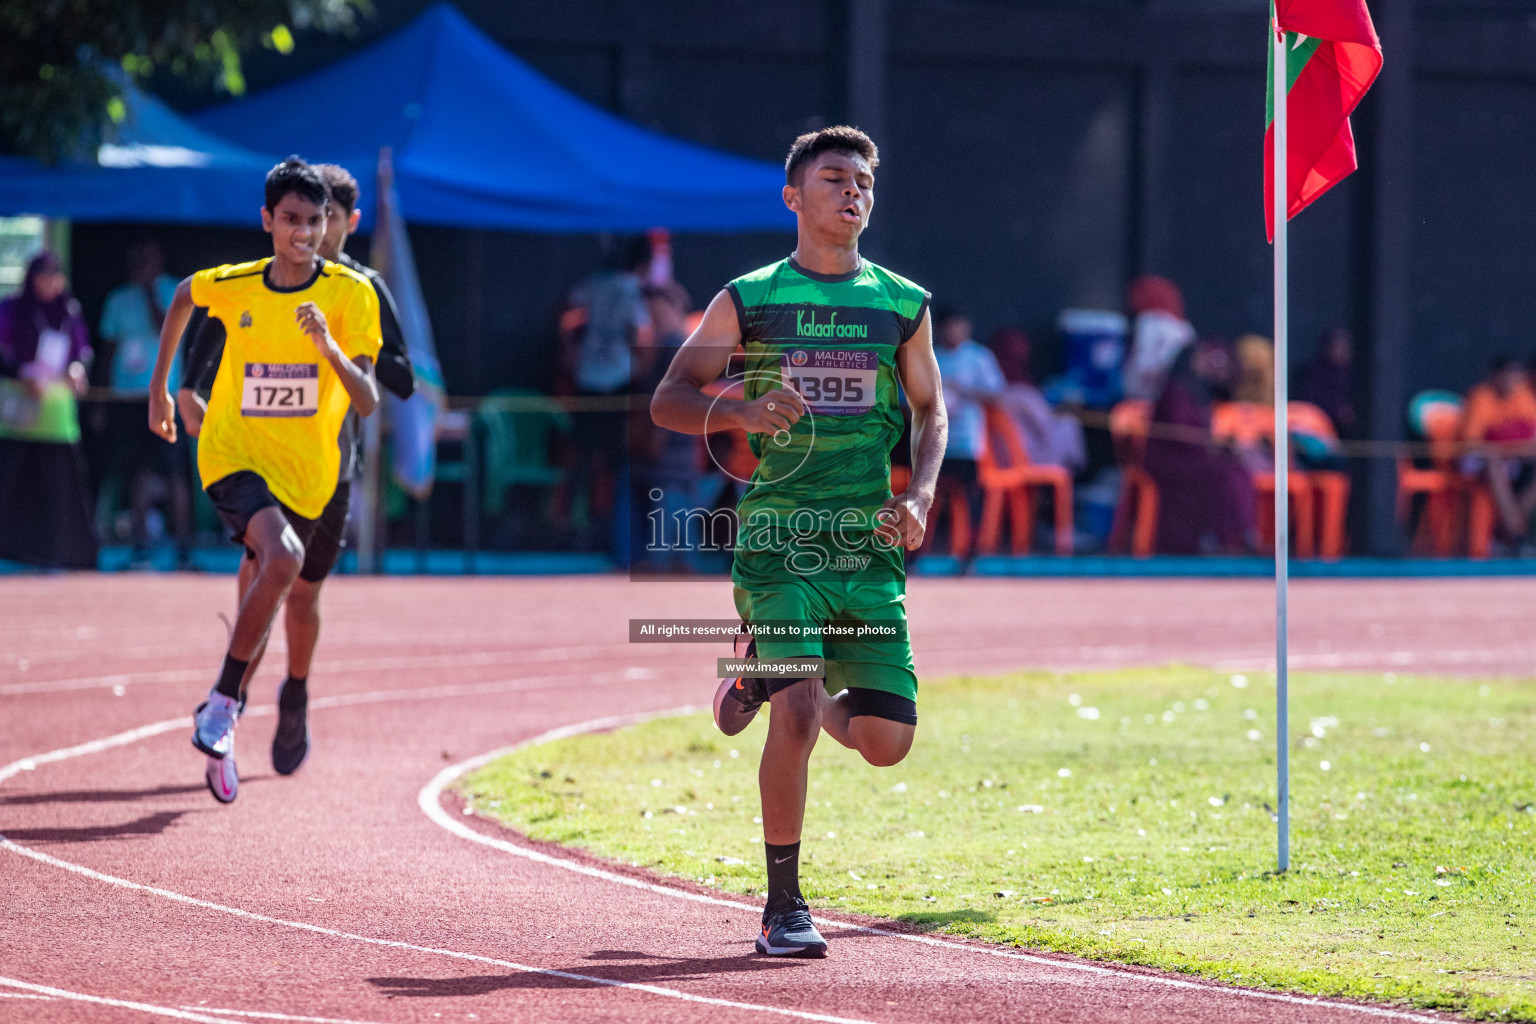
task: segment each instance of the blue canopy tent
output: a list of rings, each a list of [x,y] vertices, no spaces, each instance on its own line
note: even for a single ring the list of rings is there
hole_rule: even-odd
[[[152,96],[125,82],[125,119],[111,130],[97,152],[97,163],[65,162],[51,167],[22,157],[0,157],[0,215],[37,215],[93,222],[151,222],[251,226],[259,223],[258,211],[262,201],[262,178],[278,159],[239,146],[188,123]]]
[[[368,187],[382,147],[391,148],[401,210],[407,222],[546,232],[636,231],[658,226],[680,231],[793,230],[792,216],[781,203],[782,171],[775,165],[722,153],[637,127],[568,93],[498,46],[448,3],[440,3],[383,40],[305,77],[195,115],[194,123],[211,132],[267,152],[298,153],[308,159],[345,165]],[[363,200],[364,218],[372,218],[374,203]]]

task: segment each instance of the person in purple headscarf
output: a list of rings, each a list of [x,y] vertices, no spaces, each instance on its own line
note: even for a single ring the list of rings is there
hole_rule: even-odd
[[[69,293],[66,278],[57,256],[43,251],[29,262],[20,293],[0,303],[0,376],[19,378],[32,396],[40,398],[50,383],[64,382],[80,395],[86,387],[86,366],[92,355],[87,327],[78,302]]]
[[[1353,436],[1357,418],[1352,395],[1353,343],[1352,334],[1343,327],[1334,327],[1324,332],[1313,359],[1307,368],[1297,395],[1299,399],[1315,404],[1327,414],[1341,437]]]
[[[1231,357],[1224,346],[1210,342],[1198,342],[1184,347],[1171,364],[1152,411],[1150,436],[1145,446],[1144,467],[1157,484],[1160,497],[1156,546],[1158,554],[1250,554],[1256,547],[1256,510],[1252,478],[1233,452],[1209,438],[1215,390],[1231,379]]]
[[[0,558],[53,568],[96,568],[97,542],[88,509],[79,443],[80,435],[76,398],[86,390],[86,367],[92,355],[87,326],[77,301],[70,295],[61,264],[53,254],[44,252],[29,262],[20,292],[0,303]]]

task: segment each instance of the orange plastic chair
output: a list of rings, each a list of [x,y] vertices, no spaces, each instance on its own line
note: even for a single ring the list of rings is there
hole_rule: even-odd
[[[1316,549],[1320,557],[1326,560],[1336,560],[1343,557],[1345,544],[1345,525],[1351,482],[1348,474],[1335,470],[1309,470],[1306,475],[1312,486],[1317,536]],[[1292,431],[1334,442],[1338,440],[1337,432],[1331,420],[1323,410],[1312,403],[1293,401],[1288,404],[1288,417]]]
[[[963,558],[969,552],[971,544],[970,511],[968,501],[962,491],[956,490],[951,497],[949,509],[951,520],[951,554],[957,558]],[[904,465],[892,465],[891,470],[891,489],[894,496],[905,492],[910,483],[911,468]],[[936,516],[931,522],[936,523]]]
[[[1122,474],[1122,484],[1108,543],[1110,552],[1128,552],[1137,558],[1152,556],[1157,531],[1160,497],[1156,483],[1144,468],[1144,457],[1153,403],[1143,399],[1128,399],[1118,403],[1110,411],[1109,424],[1116,460]]]
[[[1272,409],[1252,403],[1228,402],[1215,405],[1212,417],[1212,433],[1219,441],[1231,441],[1246,445],[1255,445],[1263,441],[1274,442],[1274,414]],[[1314,552],[1313,504],[1310,474],[1293,470],[1288,473],[1288,493],[1292,511],[1293,533],[1297,558],[1311,558]],[[1273,551],[1275,528],[1273,507],[1276,478],[1273,472],[1251,473],[1258,499],[1256,512],[1261,540]]]
[[[983,493],[983,505],[977,545],[978,554],[995,554],[1001,539],[1003,504],[1007,502],[1011,511],[1012,555],[1028,554],[1033,529],[1033,503],[1029,488],[1050,487],[1054,496],[1055,548],[1057,555],[1070,555],[1073,550],[1072,478],[1064,467],[1032,464],[1019,427],[1002,407],[990,406],[986,408],[987,445],[977,461],[977,478]]]
[[[1460,397],[1448,392],[1433,393],[1425,392],[1414,398],[1410,406],[1417,431],[1430,445],[1432,467],[1422,469],[1404,455],[1397,459],[1398,484],[1396,506],[1398,521],[1407,523],[1414,495],[1425,495],[1425,505],[1413,542],[1413,550],[1420,552],[1428,551],[1439,557],[1449,557],[1453,552],[1462,496],[1470,489],[1455,467],[1456,443],[1460,437],[1465,408]],[[1492,528],[1492,509],[1491,500],[1482,508],[1474,496],[1473,503],[1479,515],[1469,517],[1469,547],[1474,554],[1478,548],[1477,535],[1485,529],[1488,540],[1481,545],[1483,556],[1487,554]],[[1472,520],[1485,518],[1486,526],[1474,531]]]
[[[1487,484],[1480,480],[1467,483],[1469,497],[1467,520],[1468,554],[1474,559],[1485,559],[1489,557],[1496,524],[1496,509],[1492,494]]]

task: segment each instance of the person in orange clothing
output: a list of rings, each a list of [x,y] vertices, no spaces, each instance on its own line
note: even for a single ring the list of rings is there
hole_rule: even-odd
[[[1519,361],[1507,356],[1498,356],[1491,362],[1489,378],[1469,392],[1463,429],[1463,440],[1486,445],[1468,456],[1464,468],[1469,475],[1485,475],[1500,517],[1504,542],[1520,550],[1528,547],[1528,523],[1536,508],[1536,432],[1536,396]]]

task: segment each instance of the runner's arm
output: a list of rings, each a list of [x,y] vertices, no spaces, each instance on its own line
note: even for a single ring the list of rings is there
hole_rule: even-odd
[[[168,388],[170,371],[182,333],[193,308],[192,294],[192,277],[187,277],[178,284],[169,307],[166,311],[162,325],[158,352],[150,386],[148,425],[150,430],[168,442],[175,443],[177,434],[174,402]]]
[[[205,396],[210,393],[220,364],[226,339],[222,321],[209,317],[207,307],[194,307],[181,339],[183,351],[183,376],[181,387]]]
[[[804,414],[804,404],[797,392],[779,387],[755,399],[707,396],[702,390],[727,371],[731,356],[743,339],[734,302],[729,292],[722,290],[711,302],[699,326],[678,351],[651,399],[651,418],[659,426],[684,434],[703,434],[711,430],[741,429],[751,433],[772,432],[790,427]]]
[[[903,546],[910,550],[922,544],[926,518],[934,498],[939,469],[947,443],[947,416],[942,397],[940,374],[932,343],[931,315],[925,312],[924,318],[911,338],[897,350],[896,363],[912,414],[912,477],[906,492],[889,500],[885,505],[899,514],[889,525],[900,535]]]
[[[414,391],[415,383],[414,370],[408,354],[408,347],[399,322],[397,307],[388,286],[380,277],[369,277],[378,298],[382,344],[375,371],[379,384],[402,400],[410,398]]]
[[[225,339],[222,321],[209,317],[207,307],[196,306],[193,311],[182,336],[181,345],[184,351],[183,366],[183,379],[175,397],[182,424],[189,436],[198,437],[207,406],[206,397],[210,394],[222,357]]]
[[[295,320],[337,374],[355,409],[361,417],[372,415],[379,403],[378,385],[373,369],[373,359],[362,354],[349,360],[331,333],[326,316],[316,303],[307,300],[295,309]]]

